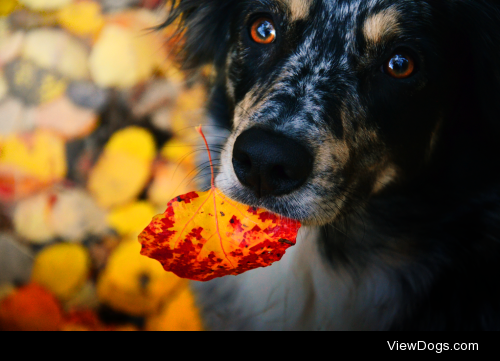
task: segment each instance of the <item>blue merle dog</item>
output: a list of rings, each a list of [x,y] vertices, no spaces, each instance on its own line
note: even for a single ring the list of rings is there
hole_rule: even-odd
[[[215,184],[232,199],[302,221],[305,226],[297,245],[277,264],[236,277],[229,277],[204,284],[194,284],[207,326],[212,329],[247,330],[500,330],[500,69],[500,2],[484,0],[174,0],[165,26],[178,20],[184,41],[181,53],[185,69],[196,69],[211,63],[216,73],[208,108],[210,121],[221,129],[214,138],[222,150]]]

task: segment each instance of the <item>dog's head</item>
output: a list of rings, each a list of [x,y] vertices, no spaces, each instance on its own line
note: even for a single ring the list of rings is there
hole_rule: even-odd
[[[439,166],[452,152],[450,147],[443,149],[443,137],[457,149],[477,145],[471,138],[466,144],[458,144],[474,133],[496,132],[500,91],[498,24],[500,11],[494,1],[472,0],[370,0],[176,0],[170,21],[181,15],[185,41],[184,53],[186,65],[193,68],[212,62],[217,70],[217,86],[222,92],[232,124],[232,132],[223,151],[217,185],[226,194],[243,203],[262,207],[309,224],[326,224],[359,203],[384,194],[403,184],[415,184],[429,168]]]

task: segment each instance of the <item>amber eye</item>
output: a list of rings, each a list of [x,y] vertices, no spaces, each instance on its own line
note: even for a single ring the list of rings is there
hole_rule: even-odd
[[[391,76],[397,79],[403,79],[407,78],[412,75],[415,71],[415,62],[411,56],[404,52],[396,52],[384,66],[385,72]]]
[[[251,27],[250,32],[252,39],[256,42],[260,44],[269,44],[273,42],[276,38],[276,31],[273,23],[270,19],[266,18],[260,18],[253,22]]]

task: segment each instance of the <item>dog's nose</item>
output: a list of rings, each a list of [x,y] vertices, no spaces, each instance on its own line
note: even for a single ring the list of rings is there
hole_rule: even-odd
[[[252,189],[258,197],[270,195],[277,196],[290,193],[304,184],[312,171],[313,165],[313,158],[306,148],[290,138],[258,128],[252,128],[242,133],[235,142],[233,153],[233,167],[238,178],[242,184]]]

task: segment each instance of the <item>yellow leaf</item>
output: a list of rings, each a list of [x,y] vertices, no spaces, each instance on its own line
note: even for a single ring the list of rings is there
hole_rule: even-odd
[[[120,235],[125,237],[136,238],[139,234],[148,224],[152,218],[156,213],[155,209],[149,202],[138,202],[116,208],[108,214],[108,224],[120,234]]]
[[[175,164],[182,164],[190,171],[196,168],[195,155],[195,149],[192,144],[181,140],[176,139],[172,139],[164,145],[160,153],[162,157],[166,160]]]
[[[190,289],[187,286],[176,298],[165,307],[161,314],[149,318],[146,324],[146,330],[151,331],[203,331],[202,323],[199,311],[195,303],[195,299]]]
[[[86,79],[89,75],[88,59],[89,53],[86,47],[76,39],[59,29],[44,28],[31,31],[26,37],[23,49],[23,56],[31,60],[41,67],[56,70],[62,75],[74,80]]]
[[[130,127],[115,133],[106,146],[104,151],[90,175],[88,183],[88,188],[100,205],[106,208],[122,205],[130,202],[139,195],[146,185],[151,175],[151,171],[152,161],[155,155],[155,145],[153,137],[147,131],[137,127]]]
[[[193,185],[191,182],[191,175],[183,165],[178,165],[175,163],[160,163],[155,166],[153,181],[148,191],[148,197],[153,203],[164,208],[167,203],[172,199],[175,194],[184,194],[188,192]],[[152,217],[148,220],[150,221]]]
[[[105,24],[104,18],[102,14],[101,4],[93,1],[84,1],[82,2],[74,2],[69,4],[58,12],[58,19],[61,25],[72,33],[78,36],[94,36],[98,34]]]
[[[9,199],[15,199],[47,186],[64,178],[66,174],[67,170],[65,150],[65,145],[62,139],[47,131],[38,130],[33,133],[28,135],[11,135],[0,139],[0,198]]]
[[[41,82],[39,91],[40,97],[40,103],[42,104],[50,102],[59,98],[64,94],[67,88],[67,84],[64,80],[59,78],[52,74],[48,73],[43,77]]]
[[[130,31],[120,26],[114,25],[108,25],[102,31],[99,38],[93,48],[90,58],[90,69],[94,82],[102,87],[109,87],[128,88],[137,84],[139,80],[139,76],[137,70],[137,58],[134,45]]]
[[[158,263],[139,254],[140,245],[134,240],[121,243],[110,258],[105,270],[101,273],[98,283],[98,296],[101,302],[116,310],[136,316],[150,315],[159,312],[164,302],[168,301],[177,292],[180,287],[184,287],[185,282],[172,274],[166,273]]]
[[[185,129],[196,126],[203,122],[204,114],[204,105],[206,101],[206,91],[204,87],[200,85],[197,85],[190,89],[186,89],[182,91],[177,100],[172,116],[172,129],[174,134],[178,136],[185,136],[189,133]]]
[[[72,2],[74,0],[19,0],[19,2],[30,8],[34,10],[41,11],[46,11],[55,10],[59,9],[68,4]]]
[[[146,161],[152,161],[156,154],[156,149],[154,139],[148,131],[142,128],[131,126],[133,127],[128,127],[117,132],[113,135],[106,145],[105,150],[107,152],[113,152],[120,153],[136,157]]]
[[[19,5],[17,1],[18,0],[4,0],[0,1],[0,16],[7,16],[15,10]]]
[[[12,135],[0,140],[0,173],[9,168],[16,168],[30,176],[32,176],[45,183],[64,178],[66,172],[65,145],[61,138],[49,132],[41,130],[37,130],[32,135]]]
[[[61,300],[66,300],[70,299],[77,294],[84,285],[89,275],[90,269],[90,259],[86,250],[83,246],[75,244],[58,244],[47,248],[38,254],[35,260],[32,273],[32,282],[36,283],[44,287]]]
[[[100,206],[107,208],[118,206],[131,202],[139,195],[146,185],[150,177],[151,171],[151,162],[146,161],[129,155],[120,153],[106,152],[100,157],[98,162],[91,171],[88,183],[88,188]]]

